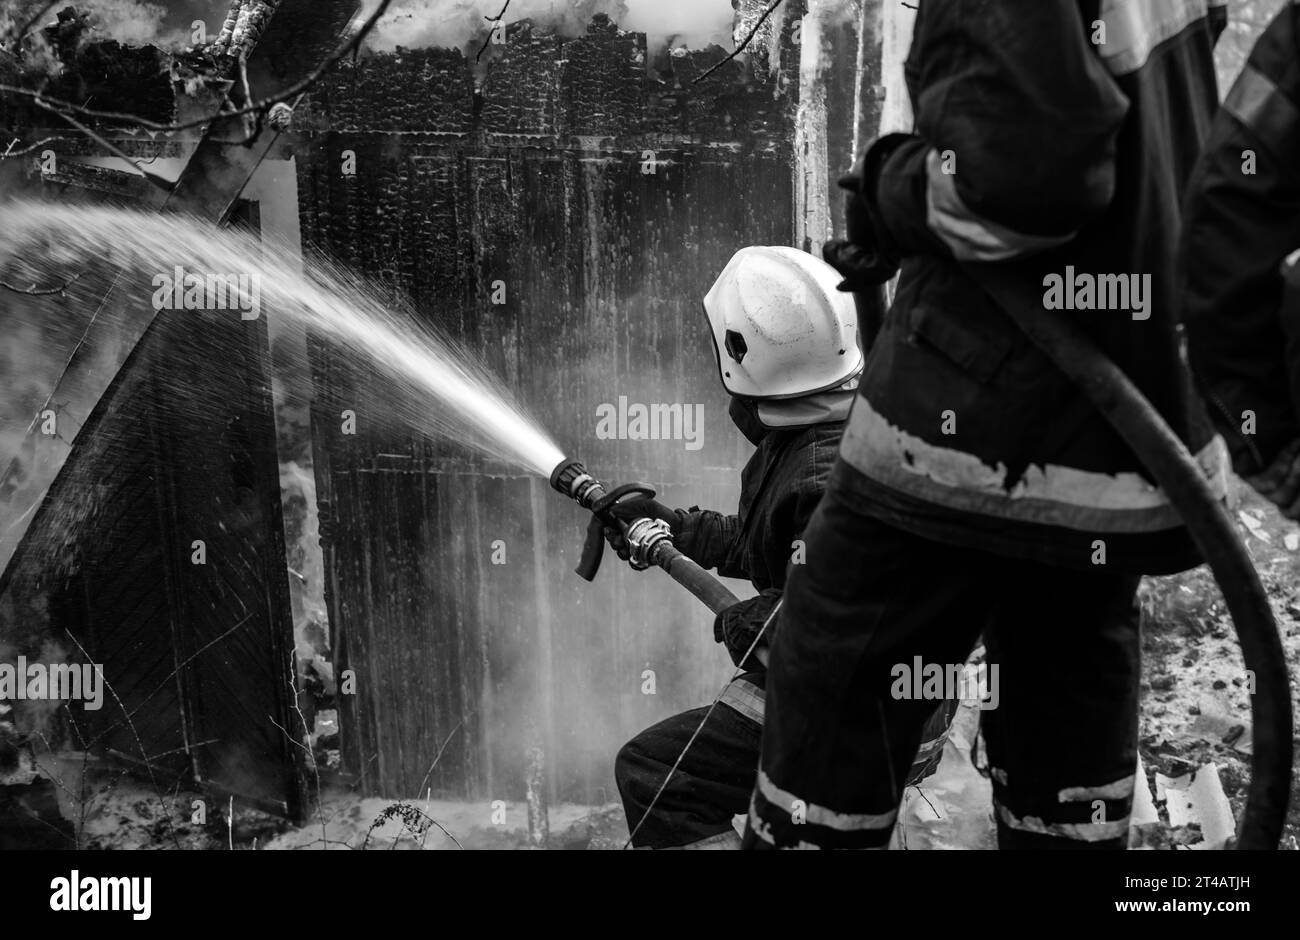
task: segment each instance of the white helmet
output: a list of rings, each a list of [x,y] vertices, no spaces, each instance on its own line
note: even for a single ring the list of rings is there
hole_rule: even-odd
[[[724,387],[733,395],[757,398],[792,398],[842,386],[861,371],[863,359],[858,343],[855,305],[852,296],[836,289],[842,278],[831,266],[807,253],[792,247],[745,247],[734,255],[704,299]]]

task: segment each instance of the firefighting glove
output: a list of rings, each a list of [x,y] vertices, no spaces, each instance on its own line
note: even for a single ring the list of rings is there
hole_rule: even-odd
[[[621,501],[610,508],[610,513],[625,524],[630,524],[638,519],[647,518],[663,520],[668,523],[671,532],[676,535],[680,525],[682,514],[679,510],[672,509],[652,498],[641,498]],[[615,550],[619,558],[625,561],[630,559],[630,548],[621,530],[610,526],[605,526],[604,533],[607,543]]]
[[[877,140],[861,158],[850,173],[839,180],[838,185],[846,191],[845,215],[847,239],[827,242],[823,247],[823,259],[845,278],[838,288],[842,291],[865,291],[887,282],[898,272],[901,259],[879,215],[874,194],[881,167],[898,146],[913,138],[905,134],[891,134]]]
[[[765,589],[756,596],[739,602],[723,610],[714,618],[714,640],[723,644],[735,665],[748,671],[760,670],[765,667],[757,657],[758,650],[769,647],[776,632],[774,611],[783,594],[781,589]]]
[[[1277,506],[1285,517],[1292,520],[1300,521],[1300,438],[1285,448],[1263,473],[1243,478],[1262,496]]]

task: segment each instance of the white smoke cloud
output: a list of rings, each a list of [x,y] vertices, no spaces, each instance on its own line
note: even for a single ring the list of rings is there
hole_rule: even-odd
[[[728,49],[732,47],[732,29],[734,12],[729,0],[628,0],[628,15],[619,22],[623,28],[646,33],[649,47],[653,49],[669,42],[675,47],[683,45],[693,49],[702,49],[713,43]]]
[[[181,45],[187,37],[181,32],[166,27],[164,22],[167,12],[165,5],[144,0],[77,0],[73,4],[79,13],[85,14],[98,32],[96,38],[111,39],[127,45],[142,45],[151,44],[168,47]]]
[[[668,43],[702,49],[713,42],[730,48],[733,12],[730,0],[511,0],[504,19],[507,24],[527,18],[569,36],[581,35],[594,14],[604,13],[625,29],[646,33],[651,50]],[[228,0],[68,0],[78,11],[89,15],[98,39],[113,39],[128,45],[152,44],[171,49],[188,44],[190,21],[200,19],[214,38],[229,5]],[[394,0],[367,43],[376,51],[392,51],[395,47],[422,48],[433,46],[462,48],[486,35],[490,17],[499,14],[506,0]],[[369,16],[381,0],[362,0],[362,16]]]
[[[647,33],[651,49],[669,41],[699,49],[713,42],[729,45],[733,12],[729,0],[511,0],[504,19],[507,25],[525,18],[556,29],[564,36],[581,35],[595,13],[605,13],[623,28]],[[485,34],[490,25],[487,17],[499,15],[505,0],[395,0],[372,34],[370,46],[379,51],[390,51],[396,47],[419,48],[431,46],[461,48]],[[380,0],[365,0],[363,14],[373,13]]]
[[[94,30],[86,39],[115,40],[127,45],[155,45],[168,50],[177,50],[198,40],[193,31],[194,23],[202,23],[204,32],[210,40],[216,38],[230,5],[230,0],[69,0],[58,4],[35,26],[36,30],[55,21],[59,11],[69,6],[88,18]],[[4,8],[13,4],[13,0],[0,0],[0,30],[4,25]]]

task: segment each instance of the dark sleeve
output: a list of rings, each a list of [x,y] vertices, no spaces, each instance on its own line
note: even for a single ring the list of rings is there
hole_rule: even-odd
[[[1289,3],[1263,34],[1217,115],[1205,150],[1190,183],[1185,205],[1181,263],[1183,315],[1191,368],[1217,426],[1227,439],[1237,473],[1252,475],[1262,472],[1300,433],[1300,330],[1295,303],[1284,303],[1283,259],[1300,247],[1300,7]]]
[[[679,510],[681,522],[674,532],[674,544],[677,549],[705,569],[715,569],[724,577],[748,578],[747,574],[737,568],[732,559],[734,545],[740,533],[741,523],[738,514],[727,515],[694,507],[688,510]]]
[[[782,528],[787,534],[781,537],[781,545],[792,552],[792,563],[802,563],[806,560],[801,553],[797,553],[795,544],[802,536],[824,492],[827,479],[838,452],[838,431],[833,439],[815,438],[800,459],[794,480],[778,514],[784,521]],[[715,619],[714,630],[715,640],[724,644],[736,665],[749,670],[763,669],[762,664],[752,657],[743,659],[761,632],[761,638],[755,649],[769,648],[777,632],[777,618],[773,614],[783,595],[782,588],[769,588],[720,612]]]
[[[882,137],[865,158],[863,186],[894,255],[939,254],[965,261],[1005,261],[1063,244],[1106,209],[1114,193],[1116,140],[1129,104],[1092,46],[1076,0],[950,0],[921,7],[910,62],[917,134]]]

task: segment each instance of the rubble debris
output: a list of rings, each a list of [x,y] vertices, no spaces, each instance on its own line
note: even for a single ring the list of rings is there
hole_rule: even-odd
[[[1232,810],[1222,786],[1216,765],[1211,763],[1203,766],[1192,773],[1173,778],[1157,773],[1156,777],[1158,801],[1163,795],[1170,826],[1176,829],[1180,827],[1198,827],[1202,840],[1188,844],[1192,849],[1223,849],[1236,832]]]

